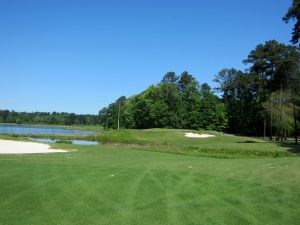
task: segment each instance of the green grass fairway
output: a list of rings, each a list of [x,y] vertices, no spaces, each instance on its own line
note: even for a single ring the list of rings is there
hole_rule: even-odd
[[[216,137],[205,139],[195,139],[183,137],[186,130],[149,129],[151,130],[125,130],[118,132],[112,132],[101,135],[99,139],[111,144],[94,146],[78,146],[67,144],[55,144],[56,148],[77,149],[69,153],[24,155],[0,155],[0,225],[145,225],[207,225],[212,224],[245,225],[250,224],[265,225],[300,224],[300,158],[290,150],[298,148],[289,146],[284,147],[272,142],[263,142],[258,139],[246,137],[227,136],[213,131]],[[198,157],[203,155],[212,157]]]
[[[4,156],[0,156],[0,225],[7,225],[88,225],[142,225],[146,224],[154,225],[231,224],[243,225],[252,224],[277,225],[299,224],[300,218],[299,208],[300,202],[300,158],[296,157],[235,159],[222,159],[133,150],[106,146],[93,146],[89,147],[76,147],[79,151],[70,153]],[[74,145],[58,145],[62,147],[74,148]]]

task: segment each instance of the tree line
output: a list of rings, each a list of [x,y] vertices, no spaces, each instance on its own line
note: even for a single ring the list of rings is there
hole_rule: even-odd
[[[249,66],[248,70],[242,71],[235,69],[224,69],[218,73],[214,81],[219,84],[218,89],[222,94],[222,98],[225,103],[229,126],[229,130],[233,132],[254,135],[269,136],[271,140],[275,136],[277,140],[283,140],[289,135],[294,135],[297,142],[297,140],[300,117],[299,111],[300,107],[300,72],[299,68],[300,62],[300,55],[298,47],[279,43],[275,40],[271,40],[257,46],[248,56],[243,62]]]
[[[5,123],[28,124],[38,124],[61,125],[94,125],[99,124],[98,116],[94,115],[84,114],[86,115],[78,115],[74,113],[68,113],[64,112],[60,113],[56,112],[49,113],[51,112],[34,112],[30,113],[26,112],[18,112],[6,110],[0,110],[0,123]]]
[[[300,118],[300,79],[299,74],[300,53],[297,47],[283,44],[272,40],[257,46],[243,62],[250,66],[244,72],[233,68],[222,70],[216,75],[214,81],[219,85],[214,89],[222,95],[219,98],[207,83],[200,85],[196,78],[184,71],[179,77],[173,72],[167,73],[159,84],[150,86],[143,92],[127,99],[124,95],[107,107],[100,110],[99,115],[99,122],[106,128],[152,128],[156,127],[167,128],[202,129],[224,130],[235,133],[275,137],[281,140],[293,134],[297,137]]]
[[[123,96],[118,99],[107,107],[100,110],[99,115],[99,121],[104,127],[111,128],[135,128],[139,129],[154,128],[158,127],[163,128],[181,128],[198,129],[203,128],[207,129],[222,130],[227,127],[227,120],[224,103],[212,92],[211,87],[207,84],[200,85],[196,79],[192,75],[187,72],[183,72],[179,77],[173,72],[168,72],[163,78],[160,83],[156,85],[152,85],[143,92],[137,95],[127,98]]]

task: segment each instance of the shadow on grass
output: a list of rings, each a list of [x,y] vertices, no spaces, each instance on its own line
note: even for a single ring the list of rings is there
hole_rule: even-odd
[[[298,144],[287,142],[281,142],[283,143],[278,142],[277,145],[279,145],[279,146],[287,148],[289,152],[299,155],[300,155],[300,144]]]
[[[247,141],[243,141],[237,142],[235,143],[246,143],[244,144],[250,143],[248,144],[255,143],[266,143],[261,141],[245,140]]]
[[[287,153],[290,153],[295,155],[300,156],[300,144],[296,144],[292,141],[290,140],[282,142],[276,141],[275,140],[271,141],[258,141],[250,140],[247,140],[238,142],[235,143],[246,144],[262,144],[271,143],[275,144],[280,147],[284,147],[285,148]],[[273,157],[277,157],[283,153],[276,151],[272,153],[273,155]]]

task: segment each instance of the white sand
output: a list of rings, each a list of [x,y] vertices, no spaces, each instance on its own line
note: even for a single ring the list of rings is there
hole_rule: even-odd
[[[67,152],[64,150],[52,149],[51,150],[49,145],[40,143],[28,142],[15,141],[7,140],[0,140],[0,154],[23,154],[42,153],[50,153]]]
[[[185,133],[185,137],[194,138],[204,138],[215,137],[215,135],[204,134],[190,133]]]

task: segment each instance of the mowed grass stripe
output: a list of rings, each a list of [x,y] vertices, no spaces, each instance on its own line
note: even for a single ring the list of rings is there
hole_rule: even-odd
[[[229,159],[204,158],[136,150],[106,146],[83,147],[77,146],[78,151],[73,153],[45,155],[11,156],[0,156],[0,175],[5,178],[1,180],[0,193],[0,224],[10,225],[19,224],[56,224],[60,225],[75,224],[117,224],[131,224],[135,225],[146,224],[246,224],[297,224],[300,218],[298,207],[300,203],[300,184],[300,162],[298,157],[285,158]]]

